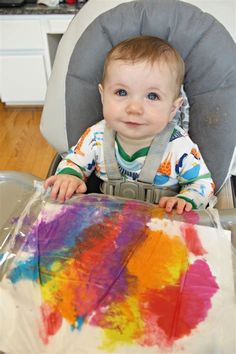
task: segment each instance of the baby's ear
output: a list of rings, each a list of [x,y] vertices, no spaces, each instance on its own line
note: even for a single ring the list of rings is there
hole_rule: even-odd
[[[103,87],[101,83],[99,83],[98,86],[99,93],[100,93],[101,101],[103,104],[103,91],[104,93]]]
[[[176,111],[182,106],[184,99],[181,94],[174,102],[174,106],[177,107]]]
[[[171,121],[174,117],[178,109],[182,106],[183,102],[183,98],[184,97],[180,96],[173,102],[172,111],[171,109],[170,120],[168,121]]]

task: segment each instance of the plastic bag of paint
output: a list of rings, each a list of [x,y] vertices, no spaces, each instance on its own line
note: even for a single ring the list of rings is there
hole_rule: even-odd
[[[196,212],[189,213],[177,218],[174,213],[167,215],[156,206],[137,201],[92,194],[77,196],[64,204],[52,203],[45,192],[39,188],[23,207],[19,215],[5,226],[0,249],[2,277],[0,284],[0,349],[8,354],[35,353],[117,353],[189,353],[193,354],[214,353],[233,353],[235,348],[235,297],[233,281],[232,251],[229,232],[222,230],[217,212],[206,211],[216,227],[199,226],[202,215]]]

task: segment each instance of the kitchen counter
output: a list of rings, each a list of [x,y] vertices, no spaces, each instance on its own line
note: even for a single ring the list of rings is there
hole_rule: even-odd
[[[0,7],[0,15],[28,15],[26,14],[33,15],[41,15],[66,14],[76,14],[81,8],[85,4],[81,3],[74,5],[70,5],[63,3],[59,4],[59,5],[51,7],[41,4],[26,4],[22,6],[14,7]]]

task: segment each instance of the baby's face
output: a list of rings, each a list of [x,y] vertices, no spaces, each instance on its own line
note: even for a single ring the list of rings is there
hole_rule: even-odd
[[[163,130],[170,120],[172,120],[178,108],[183,103],[181,98],[175,99],[175,80],[168,66],[164,63],[160,63],[151,64],[144,61],[135,63],[119,60],[112,60],[108,65],[105,79],[103,85],[99,85],[103,107],[103,112],[104,118],[110,127],[117,132],[121,136],[132,139],[142,139],[154,136]]]

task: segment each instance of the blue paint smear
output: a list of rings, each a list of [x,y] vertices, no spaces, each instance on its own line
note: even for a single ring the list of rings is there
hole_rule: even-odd
[[[85,321],[85,316],[79,316],[76,319],[76,321],[75,325],[71,325],[70,328],[72,332],[75,330],[81,330],[83,325]]]
[[[81,330],[83,324],[85,319],[84,316],[78,316],[77,319],[77,329],[80,330]]]
[[[25,261],[23,261],[17,262],[16,267],[11,272],[9,276],[9,278],[12,282],[14,284],[20,280],[24,279],[28,279],[34,282],[35,282],[39,279],[38,262],[37,257],[32,257]]]

